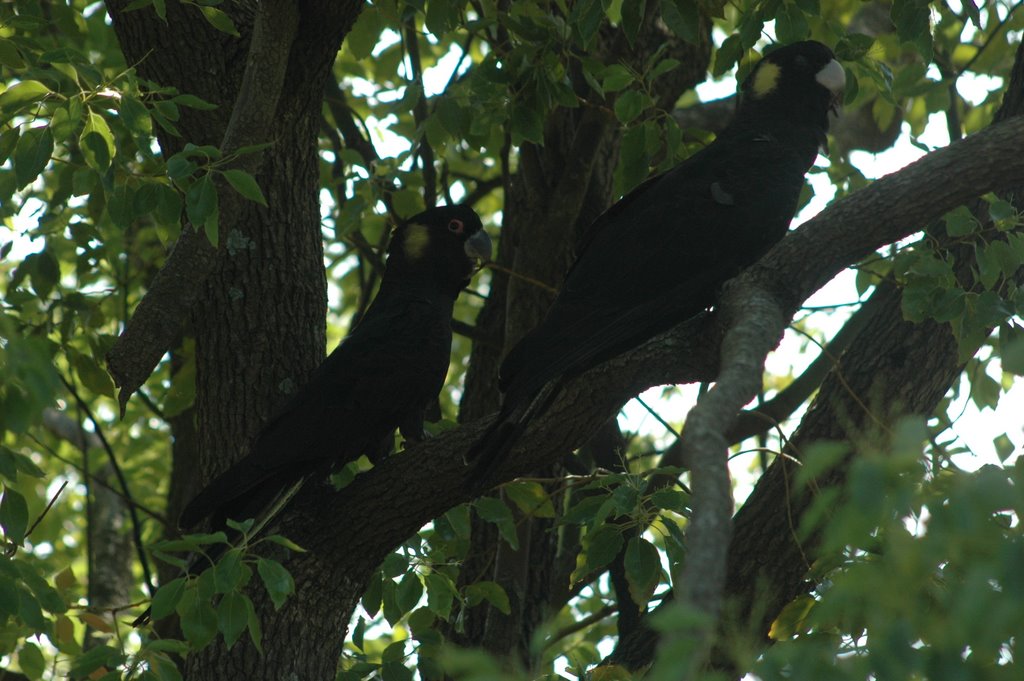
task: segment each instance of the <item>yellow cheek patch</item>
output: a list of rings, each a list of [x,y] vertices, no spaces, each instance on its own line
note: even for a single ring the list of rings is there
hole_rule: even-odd
[[[429,230],[426,226],[418,224],[410,224],[406,229],[403,247],[406,254],[411,260],[417,260],[422,257],[430,240]]]
[[[761,97],[766,95],[777,87],[781,71],[779,66],[770,62],[762,61],[754,77],[753,90],[754,97]]]

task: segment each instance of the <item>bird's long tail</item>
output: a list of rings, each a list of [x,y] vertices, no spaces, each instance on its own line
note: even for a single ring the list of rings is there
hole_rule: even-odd
[[[549,408],[561,391],[562,381],[556,380],[545,385],[534,396],[524,403],[517,400],[511,401],[507,399],[497,418],[477,443],[472,446],[465,456],[466,463],[474,468],[469,479],[469,486],[475,491],[482,491],[491,485],[501,464],[529,426],[533,419],[542,414]]]
[[[301,489],[307,478],[303,477],[281,490],[256,518],[246,534],[250,542],[261,535],[281,513]],[[181,572],[179,576],[185,577],[196,576],[215,564],[227,552],[239,544],[242,538],[241,534],[235,533],[228,543],[211,545],[204,553],[192,554],[188,564]],[[150,621],[152,614],[152,608],[149,607],[132,622],[131,627],[137,628],[146,624]]]

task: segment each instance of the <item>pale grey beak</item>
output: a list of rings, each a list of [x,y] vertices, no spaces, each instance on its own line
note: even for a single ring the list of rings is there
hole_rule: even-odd
[[[816,74],[815,79],[823,86],[834,93],[840,93],[844,90],[846,81],[845,72],[838,60],[833,59],[827,64]]]
[[[492,246],[490,238],[485,231],[481,230],[474,234],[465,242],[464,247],[465,253],[471,258],[479,259],[485,262],[490,261],[492,253]]]

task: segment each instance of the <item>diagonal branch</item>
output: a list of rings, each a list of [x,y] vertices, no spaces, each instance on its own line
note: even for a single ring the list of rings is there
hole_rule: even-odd
[[[718,409],[732,412],[708,415],[708,429],[723,429],[735,417],[740,392],[749,391],[751,367],[758,367],[802,301],[843,269],[878,248],[903,238],[976,195],[1024,183],[1024,118],[1001,123],[940,150],[838,202],[789,235],[756,266],[739,276],[730,286],[720,315],[701,315],[568,382],[550,410],[535,421],[507,459],[496,469],[497,478],[504,481],[540,468],[559,453],[579,446],[627,400],[650,386],[713,379],[718,372],[720,342],[731,327],[738,334],[753,334],[756,358],[739,370],[740,390],[729,399],[719,398]],[[283,532],[311,551],[308,557],[296,558],[318,583],[364,582],[392,548],[404,541],[428,521],[470,498],[470,469],[463,464],[463,454],[480,436],[490,419],[482,419],[461,426],[385,460],[337,495],[324,486],[314,487],[297,502],[284,521]],[[696,454],[704,461],[723,455],[722,440],[710,436],[706,451]],[[345,519],[332,525],[337,531],[322,533],[324,518]],[[740,351],[726,343],[722,356],[727,363]],[[725,371],[721,381],[731,383],[731,370]]]
[[[111,374],[120,389],[119,398],[122,416],[128,399],[148,378],[161,358],[179,336],[182,323],[200,294],[203,285],[217,262],[217,252],[202,231],[186,227],[166,262],[107,357]],[[254,25],[247,63],[241,86],[219,149],[226,156],[247,145],[262,143],[273,139],[273,126],[288,62],[289,53],[297,32],[299,9],[291,0],[271,0],[260,3]],[[223,234],[230,231],[230,221],[239,215],[242,198],[223,182],[218,182],[218,202]],[[233,165],[254,175],[263,154],[254,153],[242,157]]]

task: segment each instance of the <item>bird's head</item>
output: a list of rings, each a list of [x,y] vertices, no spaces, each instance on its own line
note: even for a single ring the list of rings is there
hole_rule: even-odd
[[[774,117],[787,124],[813,127],[820,134],[822,143],[829,124],[828,117],[830,112],[835,113],[841,101],[845,85],[845,72],[831,50],[823,44],[815,41],[803,41],[769,50],[741,85],[741,102],[738,116]]]
[[[491,256],[491,241],[483,230],[481,220],[472,208],[462,205],[452,205],[432,208],[409,218],[395,228],[388,250],[387,271],[386,275],[435,284],[444,292],[455,295],[468,284],[478,261],[487,262]]]

